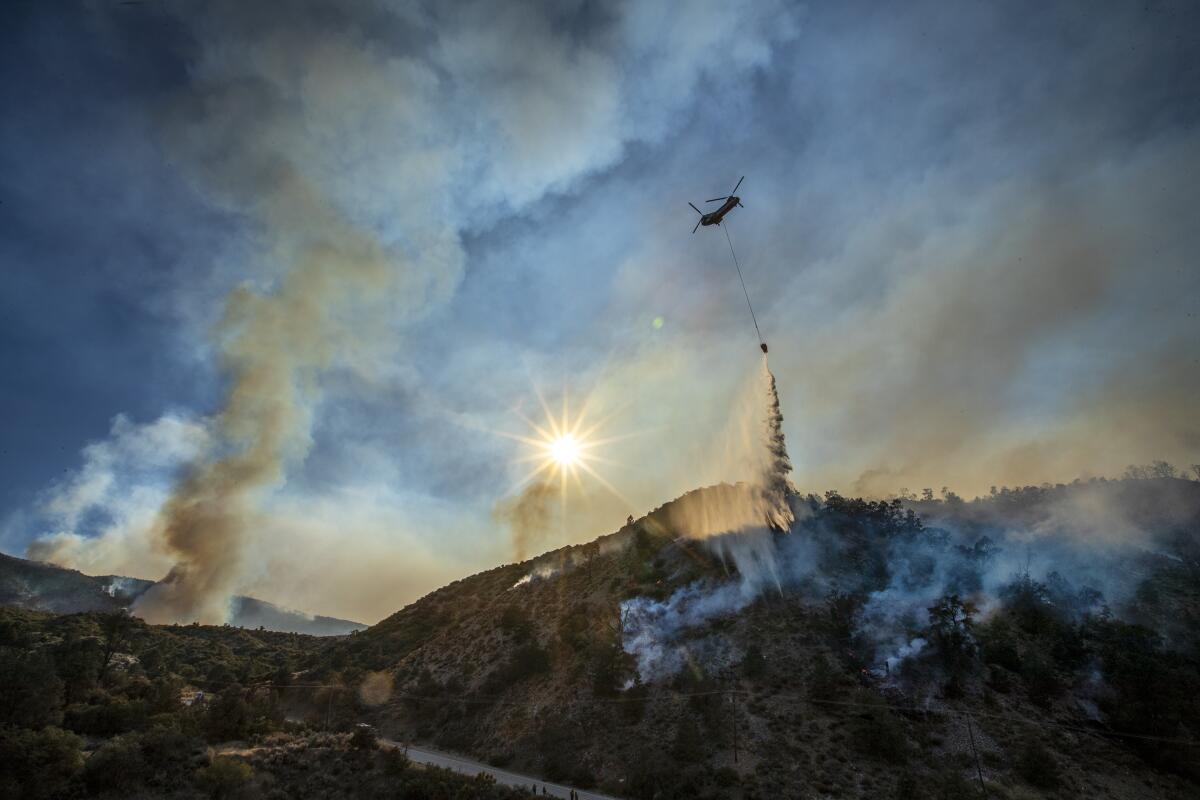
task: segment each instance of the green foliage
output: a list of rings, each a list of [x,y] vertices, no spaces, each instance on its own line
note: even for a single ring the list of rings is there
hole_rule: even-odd
[[[808,683],[808,695],[814,700],[821,700],[834,699],[842,695],[847,689],[849,685],[845,675],[830,662],[829,658],[823,655],[819,655],[814,659]]]
[[[61,708],[64,685],[55,672],[53,662],[40,653],[23,652],[7,647],[0,647],[0,725],[36,728],[59,724],[62,718]]]
[[[374,730],[368,726],[362,725],[356,725],[351,737],[350,742],[351,747],[357,750],[375,750],[378,746],[378,739]]]
[[[518,642],[526,642],[533,634],[533,624],[527,613],[516,604],[509,604],[503,609],[499,622],[499,626],[502,631]]]
[[[840,643],[849,643],[859,626],[859,620],[865,599],[862,595],[837,591],[833,591],[826,599],[826,608],[827,620],[831,636]]]
[[[198,787],[214,800],[224,800],[233,796],[252,779],[253,769],[245,762],[233,757],[216,756],[208,766],[196,771],[195,780]]]
[[[1030,700],[1043,708],[1048,707],[1061,690],[1062,686],[1052,660],[1038,649],[1031,648],[1023,659],[1021,672]]]
[[[592,621],[586,605],[580,604],[575,606],[566,614],[560,618],[558,626],[558,638],[563,645],[576,652],[585,652],[593,642]]]
[[[972,631],[975,609],[972,604],[962,601],[956,593],[941,597],[933,606],[928,608],[929,622],[929,638],[943,665],[954,676],[961,675],[971,663],[975,650],[975,644]]]
[[[204,727],[207,738],[214,742],[247,738],[254,730],[254,721],[251,706],[246,700],[242,688],[235,684],[224,689],[214,701],[210,702],[204,722]]]
[[[74,636],[69,636],[53,648],[53,654],[56,672],[64,684],[66,703],[80,702],[87,693],[97,685],[104,657],[100,642],[93,638],[81,638]]]
[[[716,770],[713,775],[713,782],[719,787],[728,789],[737,786],[740,781],[739,773],[731,767],[726,766]]]
[[[1061,781],[1058,765],[1056,761],[1049,751],[1038,742],[1031,740],[1024,745],[1015,761],[1016,772],[1025,780],[1032,785],[1043,789],[1054,789],[1058,787]]]
[[[864,711],[858,713],[854,719],[852,739],[860,751],[873,758],[895,764],[905,764],[909,756],[909,747],[907,734],[901,721],[882,700],[872,693],[860,691],[855,701],[866,707]]]
[[[981,652],[983,661],[988,664],[996,664],[1012,672],[1019,672],[1021,668],[1021,660],[1016,633],[1006,617],[1002,615],[996,615],[990,620],[977,628],[977,637],[981,644]]]
[[[741,665],[743,675],[749,679],[758,679],[763,675],[766,669],[766,661],[760,646],[756,643],[752,643],[747,649]]]
[[[536,675],[549,671],[550,667],[549,653],[535,643],[531,642],[520,647],[515,650],[507,663],[493,674],[492,688],[497,691],[501,691],[512,685],[528,679]]]
[[[74,735],[53,727],[47,727],[37,731],[12,728],[0,728],[0,797],[4,800],[38,800],[62,795],[83,766],[82,741]]]
[[[674,739],[671,750],[672,757],[678,762],[687,764],[696,763],[702,758],[704,752],[703,741],[699,727],[692,715],[685,713],[678,720]]]
[[[147,703],[139,700],[131,701],[124,698],[106,697],[103,702],[92,704],[77,704],[69,706],[64,710],[63,727],[78,733],[96,736],[111,736],[141,728],[146,722],[148,715]]]
[[[84,782],[91,793],[103,793],[108,792],[128,794],[142,785],[149,772],[148,766],[141,750],[140,743],[135,736],[121,736],[107,742],[88,758],[84,770]]]

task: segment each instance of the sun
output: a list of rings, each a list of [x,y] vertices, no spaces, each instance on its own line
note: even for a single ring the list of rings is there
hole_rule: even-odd
[[[579,462],[582,450],[581,444],[572,434],[568,433],[558,437],[548,444],[550,456],[555,460],[560,467],[569,467]]]
[[[585,402],[578,414],[571,415],[567,395],[564,391],[561,412],[554,413],[542,394],[534,388],[544,416],[540,423],[515,409],[514,411],[531,429],[530,435],[500,433],[505,437],[516,440],[527,446],[527,451],[516,461],[531,464],[531,468],[517,483],[518,487],[535,480],[556,482],[564,500],[571,486],[584,490],[584,481],[593,480],[624,501],[617,489],[596,470],[598,464],[615,464],[596,452],[606,445],[628,437],[620,435],[602,435],[602,429],[613,419],[611,414],[597,421],[592,421],[588,413],[590,404]]]

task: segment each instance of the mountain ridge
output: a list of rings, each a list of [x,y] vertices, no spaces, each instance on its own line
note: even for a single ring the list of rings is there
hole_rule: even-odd
[[[105,612],[129,608],[140,595],[154,585],[153,581],[116,575],[90,576],[76,570],[0,553],[0,604],[24,609],[57,613]],[[369,627],[361,623],[288,609],[252,597],[236,596],[231,601],[229,625],[237,627],[324,636],[342,636]]]

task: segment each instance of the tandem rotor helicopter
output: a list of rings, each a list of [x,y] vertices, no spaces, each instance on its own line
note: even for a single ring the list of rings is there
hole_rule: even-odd
[[[700,219],[696,224],[693,230],[693,234],[702,226],[720,225],[725,216],[735,207],[744,207],[736,193],[746,176],[742,176],[728,196],[714,198],[704,202],[709,203],[724,200],[722,205],[714,211],[707,213],[701,212],[692,202],[687,203],[700,215]],[[731,254],[745,295],[748,308],[759,340],[760,348],[764,355],[768,353],[768,345],[762,338],[741,270],[727,228],[723,228],[729,245]]]
[[[693,235],[700,226],[719,225],[724,217],[736,206],[744,207],[736,193],[745,176],[742,176],[737,183],[729,196],[714,198],[704,202],[709,203],[722,200],[726,201],[717,210],[707,213],[702,212],[692,203],[688,203],[701,217],[694,228]]]

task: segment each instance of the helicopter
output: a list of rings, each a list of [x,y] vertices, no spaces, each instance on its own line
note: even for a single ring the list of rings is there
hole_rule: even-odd
[[[736,206],[744,207],[736,193],[745,176],[742,176],[729,196],[714,198],[704,202],[709,203],[724,200],[725,202],[717,210],[707,213],[702,212],[692,203],[688,203],[701,217],[694,228],[693,235],[700,226],[719,225],[724,217]]]

